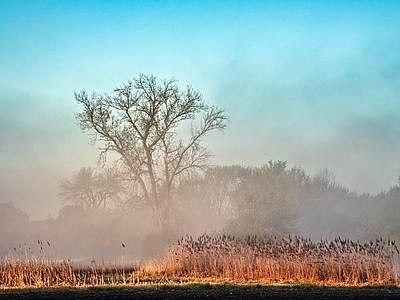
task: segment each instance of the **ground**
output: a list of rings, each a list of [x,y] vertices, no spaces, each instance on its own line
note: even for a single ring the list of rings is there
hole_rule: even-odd
[[[85,288],[62,288],[32,289],[0,290],[0,299],[80,299],[84,300],[93,299],[105,299],[109,300],[116,299],[319,299],[317,300],[327,299],[400,299],[400,288],[394,287],[367,287],[359,288],[337,287],[293,286],[255,286],[251,287],[247,286],[213,286],[202,285],[191,287],[168,286],[148,287],[107,287]]]

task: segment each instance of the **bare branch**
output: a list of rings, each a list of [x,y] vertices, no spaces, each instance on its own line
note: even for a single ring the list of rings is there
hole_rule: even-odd
[[[117,153],[120,157],[122,166],[130,173],[140,191],[136,191],[140,196],[125,201],[125,203],[134,203],[145,201],[159,218],[159,227],[168,226],[168,214],[171,191],[178,182],[177,180],[192,170],[204,169],[211,154],[201,143],[206,134],[213,130],[223,131],[226,127],[227,118],[224,111],[213,106],[208,106],[204,101],[200,92],[188,85],[184,91],[179,90],[176,79],[165,80],[158,82],[155,76],[140,74],[138,78],[128,82],[117,88],[110,94],[101,95],[97,93],[90,95],[84,90],[75,94],[75,99],[82,107],[82,111],[76,115],[78,125],[82,130],[91,134],[91,140],[93,144],[99,141],[105,142],[104,146],[99,148],[101,156],[105,161],[109,152]],[[193,124],[198,116],[202,117],[200,123],[192,126],[191,134],[189,140],[185,143],[177,139],[177,129],[183,121],[191,120]]]

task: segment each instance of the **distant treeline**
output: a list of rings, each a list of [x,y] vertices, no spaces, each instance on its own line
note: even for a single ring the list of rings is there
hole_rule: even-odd
[[[173,243],[181,236],[187,234],[196,236],[205,232],[217,234],[272,236],[282,237],[291,234],[298,234],[316,241],[322,238],[333,239],[338,236],[355,240],[368,241],[382,237],[400,241],[400,186],[396,185],[376,195],[354,193],[335,181],[333,174],[324,169],[312,177],[299,167],[288,168],[286,161],[271,161],[260,167],[246,167],[238,165],[210,167],[205,173],[188,175],[168,196],[170,226],[161,230],[154,226],[154,215],[139,194],[135,194],[135,186],[128,186],[117,170],[107,169],[97,172],[90,168],[83,168],[69,181],[64,181],[60,186],[64,205],[57,217],[31,223],[27,214],[18,209],[11,203],[0,203],[0,256],[26,257],[43,254],[56,258],[91,259],[119,259],[123,256],[131,261],[152,257],[164,249],[164,243]]]

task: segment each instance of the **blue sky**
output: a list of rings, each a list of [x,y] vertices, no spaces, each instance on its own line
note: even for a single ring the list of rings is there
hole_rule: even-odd
[[[34,219],[46,218],[49,213],[56,215],[61,205],[58,196],[58,181],[68,178],[82,166],[95,166],[96,149],[88,144],[89,138],[76,127],[74,115],[81,108],[74,102],[73,92],[81,90],[108,92],[140,73],[153,74],[159,78],[177,78],[182,87],[191,84],[202,92],[206,101],[225,109],[231,120],[225,134],[212,134],[206,141],[215,155],[214,163],[226,165],[237,164],[259,166],[271,159],[287,160],[290,166],[299,165],[312,175],[325,167],[335,174],[338,182],[356,192],[378,193],[396,184],[400,171],[400,2],[396,1],[0,1],[0,170],[0,202],[12,201]]]

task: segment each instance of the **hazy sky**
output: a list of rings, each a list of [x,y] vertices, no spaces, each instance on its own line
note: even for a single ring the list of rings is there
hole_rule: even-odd
[[[248,1],[0,1],[0,202],[12,201],[34,220],[46,218],[50,212],[55,217],[60,207],[58,183],[83,167],[95,165],[96,149],[88,144],[89,138],[77,128],[74,114],[81,109],[75,102],[73,92],[81,90],[107,92],[142,73],[153,74],[160,79],[176,77],[182,87],[191,84],[202,92],[206,101],[225,109],[231,120],[224,135],[214,133],[206,140],[215,155],[214,163],[226,165],[237,164],[259,166],[271,159],[288,161],[289,166],[299,165],[312,175],[326,167],[335,174],[338,182],[356,192],[378,193],[396,184],[400,168],[400,1]]]

